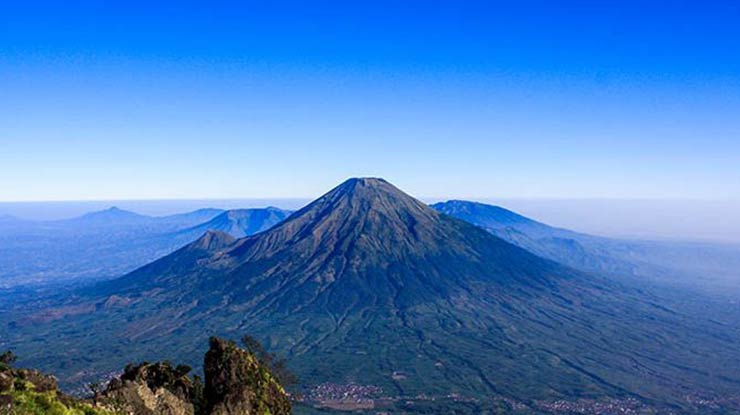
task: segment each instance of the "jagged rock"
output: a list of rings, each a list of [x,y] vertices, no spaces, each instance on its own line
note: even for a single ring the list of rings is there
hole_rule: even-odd
[[[204,368],[206,383],[205,387],[206,415],[260,415],[265,414],[276,415],[291,414],[291,405],[288,395],[272,376],[267,368],[261,365],[253,355],[239,348],[232,342],[213,337],[210,341],[210,348],[205,357]]]
[[[8,370],[9,371],[4,371],[0,372],[0,393],[7,392],[13,390],[14,384],[14,377],[12,372]]]
[[[194,392],[193,383],[186,375],[189,370],[181,370],[180,367],[174,369],[169,363],[144,363],[136,366],[129,365],[119,379],[112,380],[100,398],[104,405],[114,410],[130,415],[194,415],[194,407],[193,402]]]
[[[12,396],[0,394],[0,414],[10,413],[13,407],[13,400]]]
[[[58,387],[56,378],[50,375],[46,375],[37,370],[29,369],[18,369],[14,371],[17,379],[24,383],[30,384],[32,389],[36,392],[45,392],[56,391]]]
[[[104,415],[288,415],[291,411],[291,404],[288,396],[266,367],[252,354],[239,348],[232,342],[212,337],[205,359],[206,389],[198,378],[187,376],[192,368],[182,365],[174,367],[169,362],[145,363],[127,366],[121,376],[110,381],[102,392],[91,386],[95,395],[92,400],[84,400],[65,395],[57,390],[57,379],[33,369],[14,369],[7,365],[0,368],[0,414],[23,414],[38,413],[35,408],[48,406],[48,413]]]

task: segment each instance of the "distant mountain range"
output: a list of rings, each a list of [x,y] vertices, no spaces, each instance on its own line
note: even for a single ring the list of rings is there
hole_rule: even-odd
[[[78,231],[96,231],[100,228],[107,228],[111,229],[128,227],[133,228],[143,228],[150,227],[161,232],[201,224],[210,220],[221,214],[225,210],[208,208],[184,213],[162,216],[149,216],[121,209],[114,206],[103,210],[87,213],[75,218],[51,221],[29,222],[29,225],[48,227],[68,228]]]
[[[600,238],[563,229],[552,227],[525,217],[501,207],[467,201],[454,200],[431,205],[432,208],[442,213],[461,219],[485,229],[499,237],[539,255],[579,269],[592,271],[627,274],[634,273],[636,266],[632,263],[622,260],[612,251],[605,246],[617,242],[606,238]]]
[[[0,289],[23,285],[80,284],[121,275],[171,252],[197,239],[210,229],[221,230],[239,237],[265,230],[286,217],[290,212],[275,208],[243,209],[225,211],[218,209],[201,209],[186,213],[159,217],[147,216],[113,207],[108,209],[65,220],[36,222],[13,219],[0,220]]]
[[[435,210],[479,226],[507,241],[546,258],[586,271],[623,278],[630,276],[662,283],[689,287],[714,294],[727,294],[734,296],[740,293],[740,249],[739,245],[661,241],[636,241],[599,237],[557,228],[535,221],[503,208],[469,201],[453,200],[432,205]]]
[[[0,216],[0,289],[32,285],[83,284],[89,281],[115,277],[158,258],[196,239],[208,230],[218,230],[240,237],[265,230],[284,219],[289,212],[278,208],[225,210],[209,208],[169,216],[153,217],[113,207],[105,210],[89,213],[73,219],[40,222],[20,219],[10,216]],[[432,205],[434,209],[482,227],[502,239],[549,259],[583,270],[622,277],[628,276],[695,289],[715,295],[734,296],[740,292],[740,245],[688,242],[622,240],[588,235],[546,225],[500,207],[473,202],[454,200]]]
[[[268,230],[239,239],[220,231],[210,231],[198,240],[127,275],[80,290],[71,298],[52,299],[10,314],[1,336],[32,365],[53,371],[70,383],[117,368],[131,359],[152,360],[164,356],[196,364],[205,338],[214,333],[233,338],[249,333],[265,341],[271,349],[289,356],[291,366],[308,387],[323,383],[379,386],[384,396],[400,405],[454,396],[457,403],[482,410],[508,411],[519,408],[542,412],[560,400],[613,400],[672,410],[695,410],[694,400],[716,401],[718,396],[735,396],[740,385],[740,334],[737,328],[704,317],[690,316],[666,307],[661,294],[596,274],[586,273],[541,257],[492,234],[500,225],[548,238],[549,227],[500,209],[455,202],[434,207],[469,220],[486,216],[486,230],[428,207],[381,179],[367,178],[348,180]]]
[[[68,225],[73,224],[82,224],[104,226],[124,226],[128,225],[152,222],[156,222],[158,218],[147,216],[124,210],[114,207],[104,210],[85,214],[80,217],[64,221],[58,221]]]

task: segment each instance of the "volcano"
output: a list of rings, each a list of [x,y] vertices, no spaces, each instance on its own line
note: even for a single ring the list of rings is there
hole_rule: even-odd
[[[349,179],[267,231],[239,239],[212,230],[197,241],[127,275],[80,292],[72,304],[57,308],[44,340],[34,339],[29,344],[49,344],[58,332],[75,350],[94,351],[103,368],[121,366],[120,354],[149,360],[163,356],[196,363],[205,338],[212,334],[236,338],[248,332],[264,341],[270,349],[289,357],[291,366],[307,386],[325,382],[377,385],[389,396],[464,396],[473,399],[498,398],[531,404],[543,400],[614,397],[677,405],[689,393],[734,391],[740,384],[737,357],[740,353],[734,332],[717,322],[693,320],[661,305],[659,296],[639,288],[574,270],[510,244],[483,229],[438,212],[379,178]],[[64,348],[46,348],[44,361],[35,365],[68,373],[76,368]]]
[[[440,298],[448,298],[472,292],[477,284],[487,284],[529,292],[546,290],[553,287],[557,281],[572,278],[570,270],[535,256],[462,221],[440,214],[381,179],[364,178],[349,180],[293,215],[290,219],[263,234],[240,239],[224,249],[207,252],[208,258],[198,260],[197,277],[191,280],[179,270],[179,264],[193,259],[188,247],[112,283],[117,294],[127,289],[171,289],[170,284],[182,287],[184,279],[198,286],[186,288],[187,292],[197,294],[206,288],[209,295],[221,290],[230,297],[253,302],[256,309],[282,312],[325,311],[336,317],[348,314],[358,305],[376,304],[381,306],[404,307]],[[195,241],[192,246],[201,246],[203,242]],[[179,272],[168,272],[171,267]]]

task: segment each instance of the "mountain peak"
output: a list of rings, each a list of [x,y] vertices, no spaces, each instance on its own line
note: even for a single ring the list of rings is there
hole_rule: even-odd
[[[237,239],[227,233],[215,230],[208,230],[198,239],[186,247],[192,250],[215,251],[226,247],[232,244]]]
[[[109,208],[94,212],[89,213],[92,214],[97,214],[101,215],[105,214],[110,215],[138,215],[136,213],[122,209],[116,206],[111,206]]]
[[[381,178],[353,178],[339,185],[273,228],[261,234],[241,239],[225,251],[226,255],[217,259],[232,266],[239,264],[258,268],[274,262],[283,264],[280,268],[260,275],[273,283],[287,277],[282,275],[309,275],[319,291],[332,285],[337,291],[345,289],[355,297],[372,298],[379,292],[394,292],[400,287],[408,288],[397,294],[397,301],[412,303],[467,289],[472,281],[496,281],[503,284],[516,283],[529,287],[539,286],[555,273],[552,265],[474,226],[439,213]],[[311,285],[285,291],[286,296],[299,295]],[[338,297],[333,297],[337,311],[349,306]]]
[[[95,212],[91,212],[91,214],[103,215],[116,216],[144,216],[137,213],[130,211],[122,209],[116,206],[110,206],[112,207]]]
[[[87,213],[73,220],[80,220],[90,222],[128,221],[126,222],[137,221],[147,221],[151,219],[151,217],[119,208],[115,206],[113,206],[103,210]]]
[[[396,253],[406,250],[414,250],[413,245],[422,246],[424,241],[436,241],[437,237],[432,237],[439,214],[383,179],[375,178],[352,178],[342,183],[292,215],[288,219],[271,230],[270,245],[276,247],[277,241],[292,243],[305,239],[308,235],[329,250],[333,244],[341,240],[345,243],[356,241],[370,250],[390,251]]]
[[[391,185],[385,179],[377,177],[357,177],[353,178],[349,178],[338,186],[353,186],[357,185],[368,186],[378,186]]]
[[[403,192],[382,178],[365,177],[361,178],[351,178],[342,183],[324,196],[328,196],[334,194],[344,196],[369,196],[373,193],[385,193],[405,195]]]
[[[393,211],[409,210],[417,214],[436,214],[423,204],[382,178],[365,177],[349,179],[334,188],[304,208],[297,212],[296,218],[309,211],[315,210],[350,208],[349,212],[343,212],[350,215],[355,215],[372,211],[389,213]]]

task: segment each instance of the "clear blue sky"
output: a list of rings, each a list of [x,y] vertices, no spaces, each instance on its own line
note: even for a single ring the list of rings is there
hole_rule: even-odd
[[[560,197],[740,199],[740,6],[737,1],[485,2],[297,2],[175,2],[154,7],[148,2],[4,2],[0,3],[0,201],[25,200],[268,197],[314,197],[349,176],[383,176],[415,195],[427,197]]]

